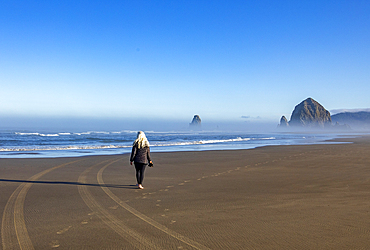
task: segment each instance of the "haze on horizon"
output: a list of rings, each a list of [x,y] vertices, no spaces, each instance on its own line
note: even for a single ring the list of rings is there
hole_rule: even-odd
[[[29,126],[50,128],[57,127],[106,127],[126,129],[165,129],[186,127],[194,115],[199,114],[206,128],[244,129],[249,130],[274,128],[283,114],[289,119],[294,106],[311,96],[329,110],[353,110],[370,108],[369,89],[370,43],[370,2],[362,1],[231,1],[112,1],[108,3],[97,1],[65,1],[61,2],[17,1],[4,0],[0,4],[0,129]]]

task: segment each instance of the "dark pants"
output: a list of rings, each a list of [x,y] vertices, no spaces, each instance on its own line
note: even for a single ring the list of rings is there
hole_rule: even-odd
[[[138,184],[142,184],[144,177],[144,173],[146,166],[146,164],[140,163],[135,163],[137,162],[134,163],[136,171],[136,176],[137,182]]]

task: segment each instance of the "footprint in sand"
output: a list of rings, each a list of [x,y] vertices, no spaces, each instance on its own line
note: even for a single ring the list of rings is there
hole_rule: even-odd
[[[89,221],[85,220],[80,223],[84,225],[87,224],[89,223],[87,222]]]
[[[68,231],[72,226],[68,226],[70,227],[67,227],[57,232],[57,234],[62,234]]]
[[[119,206],[117,204],[116,206],[108,207],[111,209],[116,210]]]
[[[58,248],[60,245],[58,240],[53,240],[50,244],[49,242],[50,247],[54,248]]]

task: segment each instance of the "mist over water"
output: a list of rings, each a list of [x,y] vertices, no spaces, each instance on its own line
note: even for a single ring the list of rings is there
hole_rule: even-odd
[[[201,126],[198,128],[190,127],[189,125],[192,119],[186,120],[164,119],[137,119],[129,118],[131,119],[95,118],[86,118],[66,117],[62,118],[58,117],[54,118],[50,117],[14,117],[9,116],[5,117],[1,117],[0,124],[0,129],[11,130],[15,129],[22,130],[62,131],[76,132],[96,130],[109,131],[131,130],[164,131],[187,131],[192,130],[215,131],[230,131],[267,132],[276,131],[276,123],[271,121],[263,122],[259,121],[255,122],[247,122],[243,120],[237,121],[203,121]]]
[[[77,119],[73,118],[43,119],[27,118],[29,119],[3,119],[0,128],[0,158],[50,157],[66,157],[96,155],[106,155],[130,153],[132,145],[138,131],[144,131],[149,139],[152,152],[195,151],[248,149],[262,146],[275,145],[289,145],[319,143],[336,137],[340,135],[335,133],[307,133],[301,132],[289,133],[277,130],[276,124],[270,123],[234,122],[204,122],[201,127],[190,127],[188,121],[141,120],[107,119]]]

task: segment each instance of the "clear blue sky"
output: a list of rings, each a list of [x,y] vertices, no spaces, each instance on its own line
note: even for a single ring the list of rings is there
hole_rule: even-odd
[[[0,119],[7,116],[30,117],[71,117],[99,118],[176,120],[190,122],[194,114],[199,114],[203,121],[272,121],[277,124],[282,114],[289,118],[295,105],[310,96],[329,110],[338,109],[370,108],[370,1],[314,1],[217,1],[188,0],[180,1],[19,1],[2,0],[0,5]]]

